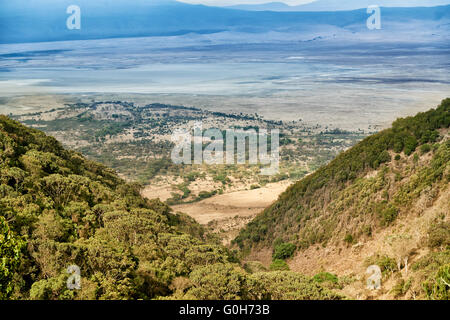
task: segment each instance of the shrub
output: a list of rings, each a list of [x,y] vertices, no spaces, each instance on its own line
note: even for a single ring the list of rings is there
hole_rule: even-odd
[[[345,235],[344,240],[345,242],[350,244],[353,243],[354,239],[352,235],[353,234],[346,234],[346,237]]]
[[[275,272],[268,272],[256,273],[249,276],[249,285],[248,290],[254,299],[275,300],[342,300],[344,297],[324,287],[319,283],[310,278],[296,272],[282,271],[277,271]]]
[[[320,283],[325,282],[331,282],[336,284],[339,280],[337,276],[331,273],[327,272],[320,272],[313,277],[314,280]]]
[[[284,242],[282,238],[279,237],[274,240],[272,246],[273,244],[273,248],[274,248],[283,243]]]
[[[435,152],[439,149],[440,144],[438,143],[436,143],[432,145],[432,149],[434,153]]]
[[[290,243],[281,243],[276,246],[273,253],[273,259],[286,259],[291,257],[295,251],[296,247],[294,244]]]
[[[411,266],[412,270],[416,271],[425,270],[427,274],[434,274],[442,266],[446,264],[450,261],[450,247],[445,250],[436,252],[431,252],[418,260]]]
[[[6,220],[0,216],[0,287],[0,300],[9,298],[13,289],[13,276],[20,264],[22,253],[25,243],[12,232]]]
[[[450,222],[440,222],[442,223],[432,225],[429,229],[428,232],[428,239],[427,244],[430,248],[434,248],[444,246],[450,246]]]
[[[427,295],[428,299],[437,300],[450,300],[450,264],[446,264],[439,269],[435,276],[433,280],[424,282],[423,287]]]
[[[420,147],[421,154],[424,154],[429,152],[430,150],[431,152],[431,146],[429,144],[425,144]]]
[[[416,139],[412,136],[408,136],[406,139],[404,149],[405,154],[409,156],[413,152],[414,152],[416,148],[418,143]]]
[[[396,141],[394,144],[393,148],[394,152],[398,153],[402,152],[403,148],[403,143],[400,141]]]
[[[371,236],[372,234],[372,227],[369,225],[367,225],[363,227],[363,233],[367,236]]]
[[[387,150],[383,151],[379,156],[378,159],[377,159],[380,164],[383,163],[385,163],[391,161],[391,157],[388,151]]]
[[[247,274],[242,269],[230,264],[213,264],[196,269],[190,274],[189,278],[192,284],[192,288],[186,293],[186,298],[191,299],[193,298],[203,300],[225,300],[248,299],[247,294],[246,296]]]
[[[382,210],[381,215],[382,219],[382,223],[385,225],[389,224],[395,220],[398,214],[398,208],[392,205],[389,205],[388,207]]]
[[[290,270],[289,267],[285,261],[281,259],[275,259],[271,264],[269,268],[270,268],[271,271],[285,271]]]
[[[366,259],[365,264],[365,266],[375,265],[379,266],[384,276],[385,275],[397,271],[397,265],[395,259],[392,258],[386,255],[383,255],[375,254]]]
[[[217,194],[217,190],[214,190],[209,192],[207,191],[202,191],[198,194],[197,199],[200,200],[206,199],[211,197]]]
[[[33,300],[74,300],[76,291],[72,291],[67,288],[67,281],[68,275],[63,274],[58,277],[55,277],[34,282],[30,290],[30,298]]]
[[[398,297],[404,296],[411,286],[412,282],[412,281],[410,278],[406,283],[404,279],[399,279],[391,290],[390,292],[392,293],[395,298],[400,298]]]

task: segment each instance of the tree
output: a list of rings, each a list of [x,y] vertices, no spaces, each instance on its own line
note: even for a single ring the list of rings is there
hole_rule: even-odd
[[[186,297],[189,299],[194,298],[204,300],[233,300],[248,299],[247,292],[247,276],[244,270],[231,264],[223,264],[219,263],[202,267],[195,270],[191,273],[189,278],[192,284],[192,288],[187,292]]]
[[[12,233],[6,220],[2,217],[0,217],[0,287],[0,298],[1,300],[10,298],[13,288],[12,280],[14,274],[20,263],[21,252],[24,246],[24,242]]]
[[[275,259],[285,259],[290,258],[293,254],[296,248],[296,247],[294,244],[290,243],[282,243],[278,245],[277,245],[274,250],[273,257]]]
[[[413,241],[411,236],[401,235],[395,238],[391,244],[392,251],[396,259],[397,267],[399,271],[404,267],[405,273],[406,275],[408,272],[408,263],[410,255],[413,253],[417,246],[417,242]]]

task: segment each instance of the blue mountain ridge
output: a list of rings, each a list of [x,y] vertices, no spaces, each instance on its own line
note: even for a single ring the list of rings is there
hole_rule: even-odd
[[[152,1],[138,0],[132,3],[124,0],[98,0],[94,2],[86,0],[22,0],[8,1],[2,0],[0,6],[0,43],[11,43],[57,41],[94,39],[124,37],[179,35],[190,33],[214,33],[222,31],[256,32],[279,31],[299,31],[318,25],[327,25],[339,27],[358,26],[364,29],[368,15],[365,9],[350,11],[322,12],[291,12],[247,11],[199,5],[193,5],[167,0]],[[450,5],[446,6],[409,8],[383,8],[383,22],[386,27],[389,21],[408,23],[408,21],[437,21],[450,18]],[[66,12],[67,6],[77,4],[81,9],[81,30],[67,30],[66,21],[69,16]]]
[[[290,6],[282,2],[270,2],[259,4],[244,4],[229,6],[226,7],[240,10],[259,11],[267,10],[272,11],[325,11],[348,10],[353,10],[365,8],[371,5],[377,5],[381,7],[431,7],[435,6],[448,5],[450,4],[450,0],[372,0],[317,0],[308,4]]]

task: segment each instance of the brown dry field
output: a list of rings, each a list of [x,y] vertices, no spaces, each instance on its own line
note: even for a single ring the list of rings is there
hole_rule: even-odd
[[[188,214],[201,224],[208,224],[208,222],[215,220],[223,220],[237,216],[244,217],[254,216],[275,201],[278,197],[292,182],[282,181],[277,183],[272,183],[260,188],[252,190],[244,190],[234,191],[215,196],[198,202],[176,205],[172,206],[174,211]],[[172,190],[170,186],[149,186],[144,189],[143,195],[148,198],[158,198],[165,200],[170,197]]]
[[[281,181],[276,183],[270,183],[258,189],[248,190],[250,186],[248,184],[240,185],[240,190],[234,188],[223,194],[214,196],[210,198],[197,202],[175,205],[171,206],[175,212],[182,212],[187,214],[203,225],[208,226],[211,232],[218,234],[224,245],[228,245],[238,234],[240,230],[258,214],[275,201],[278,197],[293,182],[287,181]],[[173,190],[171,184],[166,182],[161,184],[156,184],[148,186],[141,192],[143,196],[149,198],[159,198],[163,201],[171,197]],[[202,188],[211,189],[206,187],[202,184]]]

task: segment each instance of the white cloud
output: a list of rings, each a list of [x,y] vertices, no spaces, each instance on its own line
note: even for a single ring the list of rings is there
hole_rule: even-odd
[[[177,0],[177,1],[194,4],[201,4],[215,6],[213,5],[220,6],[229,6],[239,4],[259,4],[271,2],[283,2],[289,5],[297,5],[309,3],[316,1],[317,0]]]

